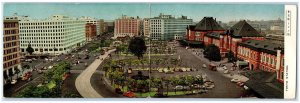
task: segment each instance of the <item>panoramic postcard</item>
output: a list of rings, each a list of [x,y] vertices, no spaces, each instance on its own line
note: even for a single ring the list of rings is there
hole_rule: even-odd
[[[219,4],[175,3],[3,3],[3,93],[5,98],[151,98],[280,98],[285,98],[285,60],[285,27],[286,13],[284,4]]]

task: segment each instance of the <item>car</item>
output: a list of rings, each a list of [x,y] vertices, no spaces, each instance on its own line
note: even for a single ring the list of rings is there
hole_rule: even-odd
[[[179,90],[185,89],[184,88],[184,87],[180,85],[177,85],[177,87],[176,85],[174,89]]]
[[[36,61],[37,59],[36,58],[32,58],[32,60]]]
[[[43,73],[43,72],[40,68],[38,71],[39,74]]]
[[[45,61],[48,61],[50,59],[46,58],[45,57]]]
[[[244,82],[237,82],[237,85],[241,87],[245,86],[244,85]]]
[[[186,68],[181,68],[182,72],[186,72],[187,71]]]
[[[32,62],[32,59],[27,59],[24,61],[28,62]]]
[[[55,60],[58,62],[62,60],[60,59]]]
[[[247,90],[249,89],[250,88],[245,85],[242,87],[246,90]]]
[[[191,68],[187,68],[186,71],[191,71]]]
[[[136,97],[134,93],[130,91],[126,92],[122,95],[126,97],[132,98]]]
[[[203,63],[202,68],[206,68],[207,67],[205,63],[204,65]]]
[[[49,61],[53,61],[55,59],[51,58],[50,57]]]
[[[52,69],[53,67],[54,66],[49,66],[48,69]]]
[[[236,83],[239,82],[239,79],[235,78],[231,79],[231,83],[232,82]]]
[[[222,67],[224,68],[222,69],[227,70],[227,67],[225,66]]]
[[[229,72],[229,70],[225,70],[224,73],[224,74],[228,74]]]
[[[17,80],[13,80],[12,79],[11,84],[16,84],[17,82]]]

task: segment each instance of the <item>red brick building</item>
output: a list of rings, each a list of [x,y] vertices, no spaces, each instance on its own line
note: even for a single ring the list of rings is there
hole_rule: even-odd
[[[13,77],[17,75],[18,75],[19,72],[22,71],[21,67],[21,63],[20,59],[21,59],[20,49],[20,45],[19,28],[19,24],[18,20],[4,20],[3,25],[3,63],[3,70],[4,80],[4,84],[7,84],[7,80],[11,78],[9,77]],[[11,79],[15,79],[17,78],[13,78]]]
[[[90,41],[96,37],[97,29],[96,25],[91,23],[87,23],[85,27],[86,29],[86,41]]]
[[[261,35],[251,26],[244,20],[237,23],[228,30],[225,32],[209,32],[204,35],[204,44],[206,45],[210,44],[214,44],[220,48],[220,51],[223,57],[227,52],[232,51],[236,56],[237,50],[237,46],[239,42],[242,42],[250,39],[257,40],[264,40],[264,37]]]
[[[215,32],[220,33],[224,33],[225,29],[224,29],[215,21],[217,20],[212,17],[204,17],[200,22],[195,25],[191,25],[187,27],[186,32],[186,40],[192,42],[198,42],[203,43],[204,39],[204,35],[206,35],[208,33]]]
[[[248,40],[238,44],[238,48],[237,57],[247,62],[250,70],[258,70],[258,69],[269,72],[276,72],[277,74],[277,79],[281,82],[283,83],[284,79],[283,80],[284,70],[284,44],[269,40],[263,40],[265,41],[257,40]]]
[[[121,18],[115,20],[114,35],[115,38],[128,36],[132,37],[134,36],[138,36],[140,32],[141,21],[138,17],[136,18],[132,17],[128,17],[125,15],[123,15],[122,18]]]

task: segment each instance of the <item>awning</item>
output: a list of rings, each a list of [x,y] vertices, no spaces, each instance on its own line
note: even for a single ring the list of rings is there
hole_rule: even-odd
[[[237,61],[237,65],[240,66],[244,65],[248,65],[248,62],[246,61]]]

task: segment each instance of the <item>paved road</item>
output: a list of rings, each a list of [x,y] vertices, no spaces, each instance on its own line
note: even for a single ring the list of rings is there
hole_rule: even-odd
[[[82,97],[87,98],[103,98],[103,96],[98,93],[95,90],[92,86],[90,81],[92,76],[98,67],[102,62],[104,60],[98,59],[96,59],[93,63],[86,68],[76,79],[75,84],[77,90],[80,94]],[[116,50],[114,49],[115,50],[111,50],[107,52],[102,56],[99,57],[101,58],[105,58],[112,52]]]
[[[244,95],[245,95],[246,91],[242,88],[233,83],[230,82],[230,78],[227,78],[219,73],[215,71],[211,71],[207,69],[201,69],[203,63],[205,63],[184,48],[179,46],[177,51],[178,53],[181,57],[182,61],[186,62],[182,64],[184,64],[184,65],[198,69],[198,72],[205,73],[208,77],[209,79],[213,80],[215,84],[215,88],[209,91],[209,93],[201,95],[181,96],[175,96],[178,97],[187,97],[191,98],[192,97],[197,98],[201,97],[208,98],[238,98]]]

